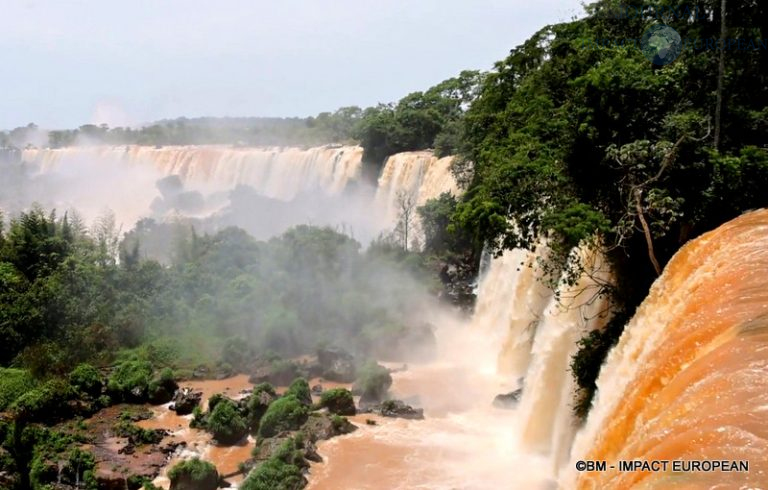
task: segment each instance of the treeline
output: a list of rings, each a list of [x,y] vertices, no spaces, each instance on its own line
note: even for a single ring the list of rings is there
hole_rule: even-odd
[[[209,370],[231,363],[224,371],[242,370],[236,360],[248,361],[258,355],[292,356],[314,352],[318,345],[337,345],[368,356],[380,345],[392,345],[418,320],[427,292],[413,276],[428,273],[397,247],[379,242],[363,252],[358,242],[332,229],[300,226],[268,241],[257,241],[238,228],[228,228],[212,235],[200,235],[183,226],[174,228],[147,220],[121,239],[111,218],[102,218],[91,230],[70,213],[61,217],[35,209],[11,219],[8,229],[0,232],[0,365],[23,368],[40,378],[63,374],[82,361],[105,367],[132,350],[142,358],[178,369],[192,369],[205,364]],[[167,234],[173,246],[172,261],[167,266],[143,257],[140,241]]]
[[[433,148],[442,155],[455,154],[460,142],[462,116],[474,98],[483,75],[475,71],[464,71],[457,77],[445,81],[423,92],[415,92],[394,103],[382,104],[364,109],[352,106],[306,118],[182,118],[160,121],[141,128],[119,127],[111,128],[106,125],[83,125],[76,129],[60,130],[44,130],[33,124],[0,133],[0,147],[10,146],[21,148],[29,146],[57,148],[80,144],[98,144],[121,145],[128,144],[153,145],[226,144],[250,146],[306,146],[339,143],[360,143],[365,149],[365,161],[377,167],[390,155],[398,152]]]
[[[568,251],[586,241],[601,247],[613,266],[616,283],[602,293],[611,294],[618,314],[609,328],[586,337],[572,367],[583,390],[580,409],[587,408],[598,370],[609,347],[615,343],[625,324],[667,262],[684,243],[750,209],[768,206],[768,84],[764,83],[768,67],[768,51],[687,49],[668,66],[654,66],[636,46],[607,45],[596,49],[588,41],[594,39],[638,39],[657,21],[653,7],[664,7],[667,12],[692,12],[685,5],[695,3],[697,16],[671,15],[664,21],[685,39],[719,38],[721,31],[721,2],[717,0],[639,2],[643,15],[617,17],[622,1],[604,0],[588,5],[586,18],[543,28],[499,63],[483,82],[479,95],[466,114],[461,157],[474,164],[464,176],[471,184],[452,221],[473,235],[477,243],[489,244],[495,251],[515,247],[533,247],[544,237],[553,251],[545,267],[553,279],[562,271],[578,274],[582,265],[568,260]],[[764,40],[768,32],[768,4],[743,0],[727,4],[727,37]],[[725,71],[718,70],[722,54]]]

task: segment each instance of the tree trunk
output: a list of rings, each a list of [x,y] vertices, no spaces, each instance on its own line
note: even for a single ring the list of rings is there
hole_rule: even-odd
[[[725,69],[725,54],[726,32],[726,0],[721,0],[721,22],[720,45],[719,70],[718,75],[717,100],[716,105],[715,124],[714,147],[719,152],[721,140],[721,122],[723,106],[724,75]]]

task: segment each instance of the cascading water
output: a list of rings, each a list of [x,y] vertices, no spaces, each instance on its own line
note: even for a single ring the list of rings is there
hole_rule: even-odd
[[[415,206],[420,206],[430,199],[438,197],[441,193],[448,192],[457,195],[461,193],[451,171],[452,157],[437,158],[431,151],[421,151],[419,152],[405,152],[390,156],[386,162],[379,178],[376,196],[376,204],[378,208],[382,209],[389,222],[393,223],[397,220],[400,210],[400,205],[399,201],[402,195],[408,197]]]
[[[764,488],[768,481],[768,211],[762,210],[744,215],[684,246],[670,262],[629,324],[601,370],[596,398],[586,425],[574,443],[571,463],[561,479],[562,488],[597,489],[657,488]],[[748,461],[749,472],[700,471],[674,472],[671,462],[665,471],[618,471],[618,461],[700,461],[707,460]],[[578,473],[574,469],[578,460],[607,461],[607,471]]]
[[[83,161],[95,161],[101,164],[116,163],[129,166],[150,165],[161,175],[178,175],[187,183],[215,189],[229,189],[239,184],[248,185],[264,196],[284,200],[290,200],[302,192],[320,189],[330,194],[342,192],[350,182],[359,176],[362,163],[362,148],[357,146],[345,147],[319,147],[307,149],[291,148],[237,148],[222,146],[169,146],[156,148],[149,146],[80,146],[58,149],[30,149],[23,152],[22,159],[27,162],[40,165],[42,173]]]

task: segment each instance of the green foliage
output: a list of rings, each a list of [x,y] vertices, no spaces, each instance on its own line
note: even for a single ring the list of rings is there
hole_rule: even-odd
[[[361,400],[376,402],[380,401],[384,399],[392,383],[392,378],[388,369],[380,365],[374,361],[368,361],[359,371],[358,378],[355,382],[353,389],[361,394]]]
[[[156,444],[160,442],[164,436],[162,431],[146,429],[142,428],[128,420],[122,420],[113,427],[113,430],[116,436],[121,437],[128,438],[130,443],[135,445],[152,444]]]
[[[207,417],[205,427],[219,443],[226,445],[235,443],[244,437],[248,429],[248,425],[246,420],[235,402],[227,398],[221,398],[211,409],[210,413]]]
[[[352,394],[349,390],[342,388],[335,388],[322,393],[319,405],[322,407],[326,408],[332,413],[340,415],[355,415],[356,410]]]
[[[168,477],[172,483],[177,481],[183,478],[187,478],[193,482],[199,482],[208,481],[214,479],[218,479],[218,473],[215,466],[212,463],[196,458],[182,461],[173,466],[168,472]]]
[[[8,368],[0,368],[0,411],[4,411],[8,407],[16,400],[25,393],[34,389],[36,385],[36,382],[29,372],[25,370]]]
[[[153,372],[152,365],[146,361],[125,361],[117,366],[109,378],[107,386],[111,396],[115,397],[119,399],[141,401],[146,397],[151,378]]]
[[[299,429],[303,423],[307,420],[308,412],[308,408],[303,404],[293,395],[289,395],[278,399],[270,404],[260,423],[258,434],[261,438],[273,437],[282,431]]]
[[[52,379],[20,396],[10,407],[10,411],[14,413],[21,419],[28,421],[51,422],[65,419],[71,416],[71,410],[66,403],[76,395],[73,389],[66,381],[59,379]]]
[[[302,444],[298,438],[289,438],[275,451],[271,457],[250,473],[240,487],[244,490],[298,490],[305,487],[306,482],[301,471],[306,465],[301,449]]]
[[[285,394],[287,396],[293,396],[303,404],[308,406],[312,404],[312,400],[310,388],[308,382],[303,378],[296,378],[291,384]]]
[[[97,369],[91,365],[86,363],[82,363],[75,368],[69,375],[69,381],[73,388],[79,392],[92,396],[98,396],[101,392],[103,381],[101,375]]]

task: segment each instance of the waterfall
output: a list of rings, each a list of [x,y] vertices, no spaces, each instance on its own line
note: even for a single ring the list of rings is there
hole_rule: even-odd
[[[393,155],[387,159],[378,181],[378,186],[376,196],[376,205],[384,214],[389,222],[393,223],[397,220],[399,213],[399,202],[400,196],[407,196],[416,207],[425,204],[427,200],[435,198],[446,191],[456,195],[460,194],[458,186],[451,172],[452,157],[437,158],[431,151],[420,151],[418,152],[406,152]]]
[[[598,391],[586,424],[575,440],[571,463],[561,479],[562,488],[599,489],[656,488],[763,488],[768,470],[768,211],[762,210],[744,215],[687,244],[671,260],[606,360],[597,382]],[[749,472],[708,471],[673,473],[671,463],[666,472],[621,472],[609,466],[634,459],[651,460],[749,460]],[[608,471],[577,473],[574,468],[577,460],[607,461]]]
[[[557,287],[557,294],[546,285],[535,265],[536,259],[546,255],[548,249],[542,245],[534,252],[518,249],[505,251],[501,256],[493,259],[480,280],[476,310],[472,321],[474,329],[478,329],[493,339],[493,345],[498,346],[498,371],[512,380],[522,378],[522,396],[515,412],[517,423],[516,436],[523,451],[548,456],[552,477],[567,458],[574,432],[575,423],[572,413],[575,386],[569,369],[570,361],[577,348],[577,342],[586,332],[603,327],[609,316],[608,299],[598,294],[601,285],[610,281],[610,273],[602,256],[586,246],[572,251],[580,258],[585,270],[581,277],[571,286],[562,279]]]
[[[42,172],[49,172],[67,165],[73,165],[86,161],[96,162],[101,165],[118,164],[130,167],[148,165],[161,175],[179,175],[185,183],[204,188],[219,190],[228,190],[239,184],[251,186],[263,196],[287,201],[292,199],[302,192],[320,189],[329,194],[337,194],[344,190],[348,184],[359,176],[362,163],[362,148],[357,146],[337,147],[328,146],[305,149],[293,148],[236,148],[224,146],[168,146],[162,147],[140,146],[81,146],[58,149],[25,149],[22,156],[23,161],[39,165]]]

